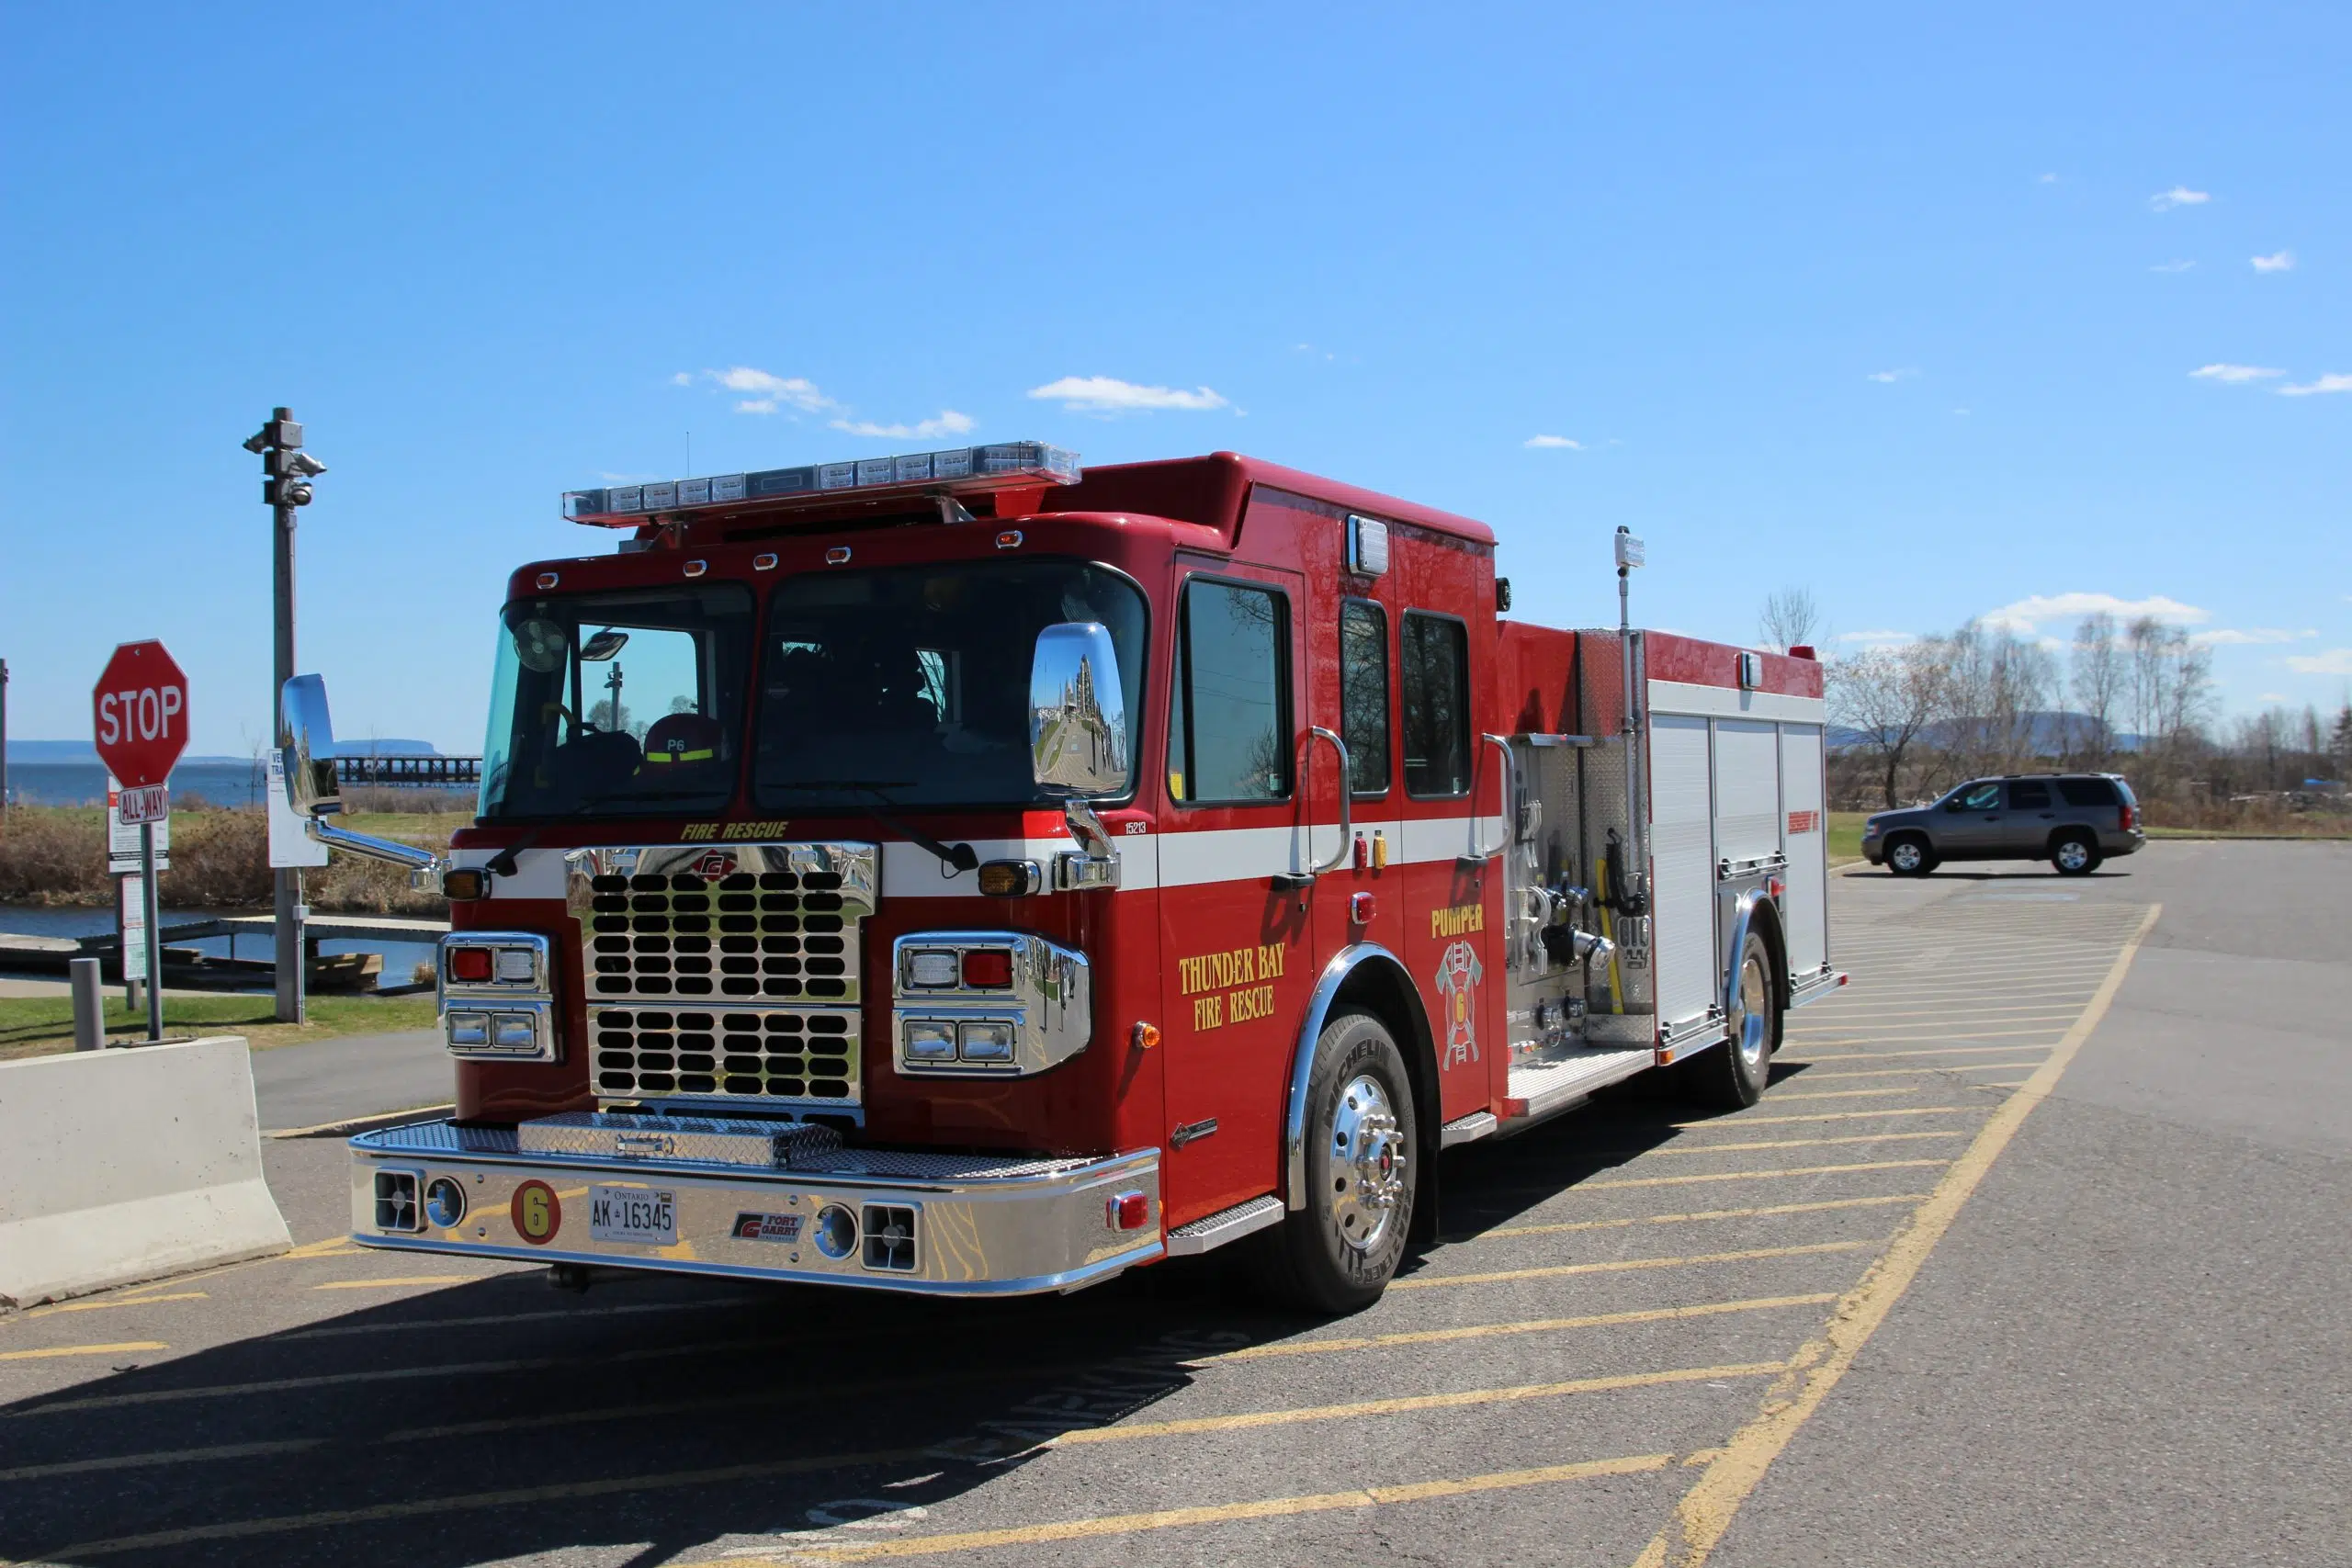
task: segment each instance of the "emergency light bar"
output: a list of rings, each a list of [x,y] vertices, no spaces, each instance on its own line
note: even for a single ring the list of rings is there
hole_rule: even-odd
[[[562,504],[566,518],[589,525],[633,526],[657,516],[708,508],[737,507],[771,500],[876,494],[894,491],[959,495],[1077,482],[1081,475],[1077,455],[1043,442],[1015,442],[654,483],[565,492]]]

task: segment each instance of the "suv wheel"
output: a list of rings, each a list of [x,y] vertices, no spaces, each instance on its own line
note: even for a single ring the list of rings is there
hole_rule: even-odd
[[[1899,836],[1891,840],[1885,852],[1885,865],[1895,875],[1924,876],[1934,869],[1936,862],[1926,838],[1912,832]]]
[[[2051,857],[2053,867],[2063,875],[2084,875],[2095,871],[2102,861],[2095,842],[2088,835],[2081,832],[2069,832],[2059,837],[2052,842]]]

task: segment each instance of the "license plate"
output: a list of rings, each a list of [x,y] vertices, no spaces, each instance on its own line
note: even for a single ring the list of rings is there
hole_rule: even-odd
[[[597,1185],[590,1189],[590,1233],[593,1240],[645,1245],[674,1245],[676,1241],[675,1199],[673,1191],[638,1188]]]

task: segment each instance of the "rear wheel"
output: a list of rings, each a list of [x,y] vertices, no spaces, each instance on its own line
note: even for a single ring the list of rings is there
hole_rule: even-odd
[[[1715,1109],[1736,1110],[1756,1104],[1768,1083],[1771,1057],[1780,1042],[1782,1022],[1781,994],[1770,947],[1761,934],[1750,930],[1745,940],[1728,1026],[1729,1042],[1722,1048],[1709,1048],[1686,1063],[1686,1080],[1699,1100]]]
[[[2052,844],[2051,857],[2052,864],[2061,874],[2075,875],[2087,874],[2098,868],[2101,858],[2095,842],[2086,833],[2070,832],[2058,838]]]
[[[1935,868],[1936,861],[1928,840],[1922,836],[1915,833],[1899,836],[1890,841],[1885,852],[1885,863],[1890,872],[1897,875],[1927,875]]]
[[[1358,1311],[1376,1302],[1402,1260],[1417,1189],[1416,1117],[1404,1060],[1385,1024],[1368,1013],[1351,1011],[1334,1016],[1317,1038],[1308,1088],[1306,1124],[1306,1203],[1265,1236],[1260,1256],[1261,1280],[1270,1294],[1287,1304],[1329,1314]]]

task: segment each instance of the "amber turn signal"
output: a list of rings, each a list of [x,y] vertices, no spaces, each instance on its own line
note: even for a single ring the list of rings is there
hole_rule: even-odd
[[[490,880],[489,874],[481,868],[455,868],[444,872],[440,886],[445,897],[453,900],[474,900],[488,897]]]
[[[977,880],[978,891],[985,896],[1005,897],[1028,896],[1040,890],[1043,883],[1042,870],[1037,862],[1027,860],[999,860],[984,863],[978,868]]]
[[[1161,1032],[1157,1026],[1148,1022],[1139,1021],[1133,1026],[1132,1036],[1134,1047],[1138,1050],[1148,1051],[1156,1047],[1161,1041]]]

